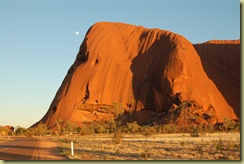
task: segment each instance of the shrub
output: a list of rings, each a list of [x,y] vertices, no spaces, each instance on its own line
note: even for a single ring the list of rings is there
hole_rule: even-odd
[[[81,135],[85,135],[92,134],[94,131],[95,130],[89,127],[85,124],[84,123],[80,129],[80,133]]]
[[[27,129],[22,127],[19,127],[15,130],[15,134],[18,135],[22,136],[27,134]]]
[[[120,103],[115,103],[114,101],[113,106],[115,118],[117,118],[121,117],[124,113],[125,111],[122,104]]]
[[[96,124],[94,128],[95,133],[106,133],[109,129],[109,128],[106,124],[100,123],[102,124]]]
[[[111,132],[115,132],[117,128],[116,123],[117,122],[112,121],[108,123],[108,130],[111,134]]]
[[[194,128],[191,134],[190,133],[191,137],[199,137],[200,136],[198,132],[198,129],[196,128]]]
[[[234,144],[229,142],[228,143],[226,147],[226,150],[230,150],[229,151],[234,149]]]
[[[190,131],[188,126],[181,126],[177,129],[181,132],[184,133],[189,133]]]
[[[33,137],[33,133],[31,127],[27,132],[27,137]]]
[[[232,120],[228,118],[224,118],[223,121],[223,130],[228,131],[236,129],[235,128],[235,122]]]
[[[238,121],[239,122],[235,122],[235,126],[234,127],[235,131],[240,131],[240,122]]]
[[[234,148],[238,149],[239,152],[240,148],[240,143],[236,144],[234,144]]]
[[[72,123],[68,121],[67,121],[65,126],[63,130],[65,132],[77,132],[78,126],[77,124]]]
[[[214,125],[210,124],[209,123],[206,127],[207,130],[205,131],[210,132],[214,132],[215,130],[214,129]]]
[[[167,125],[163,125],[162,130],[163,133],[174,133],[178,131],[178,129],[176,125],[172,124],[165,124]]]
[[[223,145],[224,147],[223,141],[220,139],[217,143],[216,145],[215,143],[215,147],[217,151],[218,150],[222,151],[223,149]]]
[[[64,121],[62,119],[58,119],[55,123],[55,124],[57,128],[57,132],[60,134],[62,131],[63,133],[62,125],[63,127]]]
[[[120,103],[115,103],[114,101],[113,106],[113,110],[109,112],[109,113],[114,115],[115,116],[110,118],[109,129],[110,132],[114,132],[116,131],[121,127],[124,113],[125,111],[122,104]]]
[[[155,128],[150,126],[143,126],[142,129],[141,133],[145,136],[151,136],[151,135],[156,133],[157,132]]]
[[[136,123],[138,122],[135,121],[131,123],[127,123],[127,125],[128,131],[134,134],[140,132],[141,130],[141,126]]]

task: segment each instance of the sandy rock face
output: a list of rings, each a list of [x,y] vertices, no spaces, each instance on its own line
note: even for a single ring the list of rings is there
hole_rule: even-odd
[[[114,102],[121,103],[128,113],[133,113],[133,120],[149,119],[150,114],[155,115],[166,112],[174,106],[178,107],[182,103],[186,101],[193,101],[200,106],[201,111],[218,120],[227,117],[233,119],[237,118],[233,108],[222,93],[223,91],[216,87],[215,81],[210,78],[202,64],[201,59],[195,49],[201,52],[201,45],[194,46],[182,36],[169,31],[157,29],[147,29],[140,26],[136,26],[120,23],[115,23],[101,22],[93,25],[88,31],[80,48],[80,50],[74,63],[70,68],[46,114],[40,122],[44,122],[51,128],[55,126],[55,122],[59,119],[68,120],[72,122],[78,123],[94,121],[103,121],[110,118],[110,114],[103,111],[106,107],[110,107]],[[211,72],[212,67],[209,67],[208,72]],[[205,121],[200,118],[198,120]]]

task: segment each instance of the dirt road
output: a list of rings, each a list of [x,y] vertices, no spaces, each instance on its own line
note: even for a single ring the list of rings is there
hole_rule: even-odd
[[[59,151],[60,151],[58,144],[58,142],[52,141],[50,138],[46,137],[43,137],[39,138],[40,142],[39,141],[38,148],[36,150],[36,151],[32,160],[68,160],[68,158],[64,156],[59,155]]]

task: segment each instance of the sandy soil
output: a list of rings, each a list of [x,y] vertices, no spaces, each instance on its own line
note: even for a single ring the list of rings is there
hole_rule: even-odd
[[[63,149],[63,153],[71,159],[80,160],[240,160],[240,133],[214,133],[210,134],[205,134],[199,137],[193,137],[188,134],[164,134],[154,135],[147,137],[140,135],[124,135],[122,143],[116,144],[112,141],[112,135],[106,134],[103,135],[99,134],[100,135],[83,136],[76,140],[74,144],[75,149],[74,152],[74,156],[70,156],[70,142],[66,141],[61,142]]]
[[[35,151],[33,160],[66,160],[68,159],[64,156],[62,156],[58,153],[60,152],[59,145],[58,143],[53,141],[49,138],[45,137],[39,137],[40,140]]]

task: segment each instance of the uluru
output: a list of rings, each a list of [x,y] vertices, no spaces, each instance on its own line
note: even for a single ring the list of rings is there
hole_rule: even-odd
[[[123,115],[126,122],[136,121],[140,124],[145,124],[149,122],[156,121],[161,124],[172,123],[179,125],[198,124],[202,123],[213,124],[227,118],[234,120],[239,119],[240,115],[240,40],[227,41],[215,40],[199,44],[193,44],[183,36],[170,31],[158,29],[149,29],[142,26],[129,25],[124,23],[104,22],[99,22],[90,27],[85,36],[75,60],[73,64],[68,71],[49,108],[46,114],[38,123],[45,123],[50,128],[55,128],[55,123],[60,119],[81,125],[86,122],[105,121],[110,119],[116,115],[111,110],[115,104],[121,105],[124,110]]]

